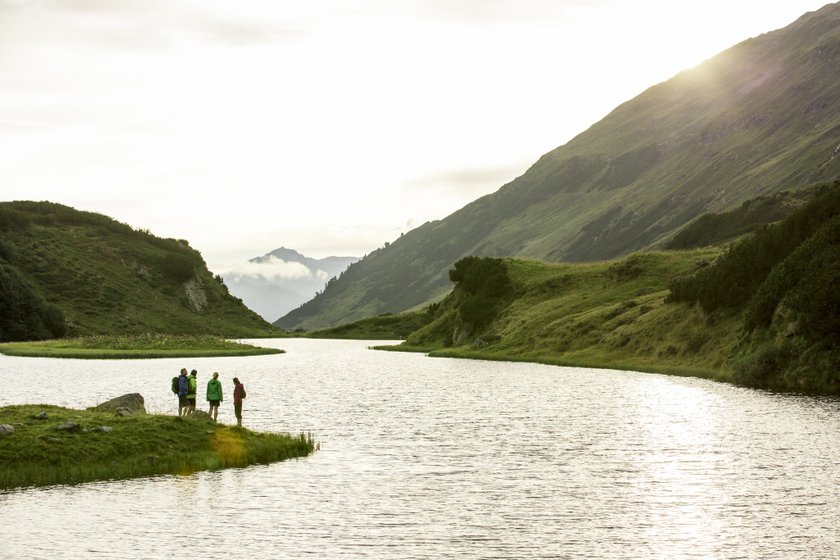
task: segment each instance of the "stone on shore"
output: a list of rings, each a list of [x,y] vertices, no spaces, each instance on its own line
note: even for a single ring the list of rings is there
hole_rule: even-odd
[[[138,393],[132,393],[123,395],[110,400],[88,409],[104,412],[113,412],[121,416],[126,416],[138,414],[146,414],[144,403],[144,398]]]
[[[72,432],[76,432],[81,431],[81,425],[76,422],[72,421],[68,421],[56,427],[57,430]]]

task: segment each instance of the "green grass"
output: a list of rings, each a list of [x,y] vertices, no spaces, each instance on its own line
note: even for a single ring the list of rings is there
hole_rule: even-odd
[[[192,357],[249,356],[283,353],[280,349],[265,348],[231,341],[220,337],[208,335],[180,335],[146,334],[117,336],[103,335],[43,341],[4,343],[0,345],[0,353],[14,356],[94,359],[132,359]]]
[[[15,433],[0,437],[0,489],[58,484],[72,484],[100,480],[119,480],[154,475],[174,474],[183,475],[201,471],[268,463],[305,456],[313,452],[317,446],[310,435],[293,436],[279,433],[259,433],[247,429],[221,425],[204,418],[180,418],[176,416],[144,415],[121,417],[109,412],[83,411],[47,405],[15,405],[0,408],[0,424],[11,424],[15,429]],[[83,430],[75,432],[57,430],[58,426],[68,421],[78,422]],[[43,410],[49,418],[42,420],[35,418]],[[112,427],[110,432],[97,431],[100,426]]]
[[[457,303],[463,296],[456,293],[442,304],[437,317],[433,322],[412,334],[401,346],[382,348],[391,351],[418,351],[437,356],[508,361],[522,361],[569,366],[619,369],[708,378],[726,381],[732,376],[730,358],[739,340],[742,318],[740,314],[707,314],[698,306],[665,303],[668,279],[689,272],[720,254],[721,248],[701,250],[637,254],[621,260],[580,264],[550,264],[533,261],[505,259],[513,287],[514,297],[486,329],[476,332],[458,344],[453,343],[453,333],[464,328],[457,312]]]

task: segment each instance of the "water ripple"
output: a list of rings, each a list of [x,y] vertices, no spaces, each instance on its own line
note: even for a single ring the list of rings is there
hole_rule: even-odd
[[[227,384],[235,374],[247,384],[245,423],[254,429],[313,433],[322,445],[319,452],[302,460],[219,472],[0,492],[0,517],[2,521],[1,558],[147,558],[243,556],[253,558],[385,558],[403,560],[426,558],[835,558],[840,556],[840,472],[840,404],[837,400],[777,395],[695,380],[625,372],[441,359],[366,350],[367,343],[334,341],[272,340],[288,354],[251,358],[134,361],[118,362],[23,359],[0,356],[1,405],[41,401],[81,408],[124,392],[142,392],[151,411],[173,414],[177,408],[167,382],[181,367],[198,368],[201,381],[217,370]],[[232,423],[232,404],[224,402],[219,420]]]

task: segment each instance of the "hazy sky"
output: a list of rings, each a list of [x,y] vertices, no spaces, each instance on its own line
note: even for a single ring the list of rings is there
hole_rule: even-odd
[[[523,173],[540,155],[568,141],[623,101],[744,39],[781,27],[824,4],[826,0],[296,0],[0,0],[0,200],[49,200],[108,215],[161,236],[188,239],[215,272],[283,245],[314,257],[365,254],[426,221],[441,218]]]

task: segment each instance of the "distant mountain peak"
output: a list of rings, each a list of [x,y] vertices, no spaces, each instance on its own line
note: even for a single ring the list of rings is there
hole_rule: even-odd
[[[351,264],[359,260],[358,257],[337,257],[333,256],[320,259],[308,257],[295,250],[282,246],[261,256],[253,258],[222,275],[232,294],[242,299],[247,306],[268,320],[274,320],[312,298],[319,290],[323,290],[329,279],[340,275]]]

